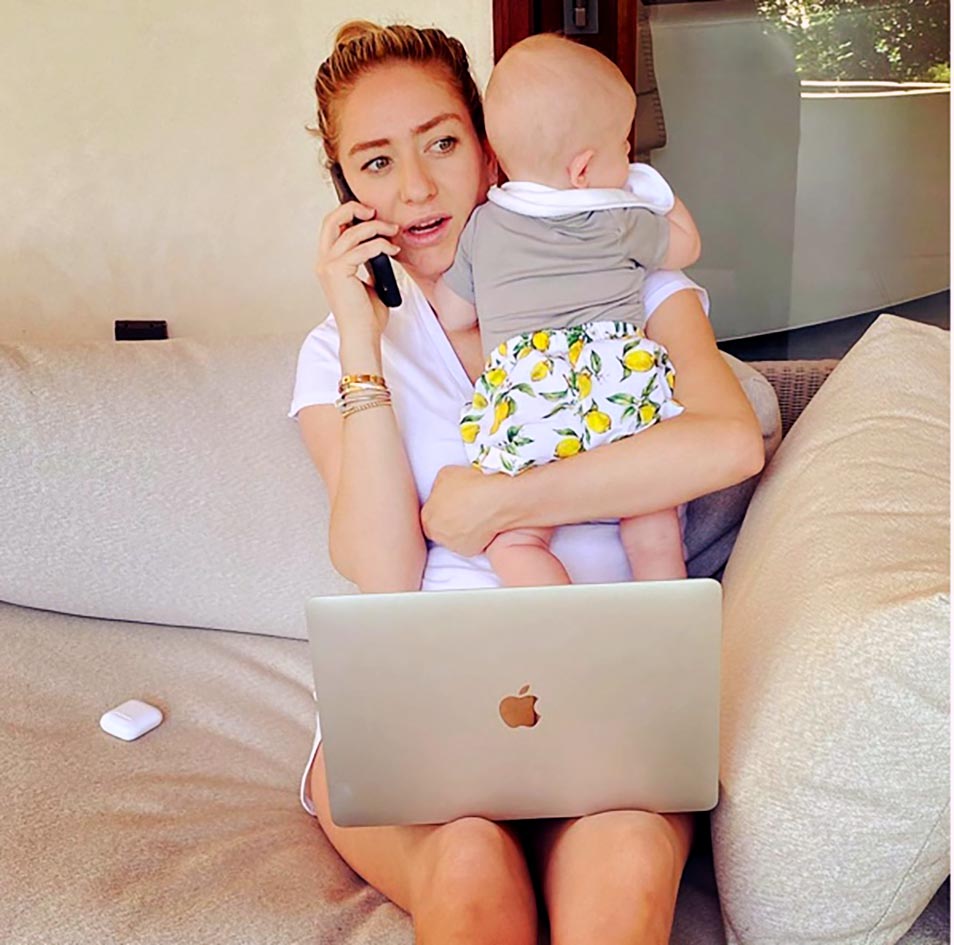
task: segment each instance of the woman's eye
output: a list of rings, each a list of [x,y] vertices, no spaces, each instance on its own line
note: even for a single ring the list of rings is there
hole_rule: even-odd
[[[455,147],[457,143],[457,139],[451,135],[440,139],[434,143],[434,148],[441,153],[446,153],[452,151]]]
[[[387,166],[388,158],[382,157],[376,157],[362,166],[362,170],[368,170],[374,172],[380,172]]]

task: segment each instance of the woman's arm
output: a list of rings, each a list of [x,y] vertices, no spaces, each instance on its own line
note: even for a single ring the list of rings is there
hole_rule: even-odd
[[[344,419],[333,405],[318,405],[302,408],[298,415],[302,438],[327,490],[330,510],[329,555],[336,570],[357,585],[362,592],[382,592],[420,589],[426,555],[416,488],[392,408],[387,406],[361,411]],[[343,373],[380,373],[380,355],[370,347],[366,353],[341,354]]]
[[[419,590],[426,558],[417,491],[393,410],[389,405],[360,411],[343,418],[333,405],[303,407],[298,414],[302,438],[326,486],[330,505],[329,552],[334,568],[365,592]],[[333,210],[323,221],[316,271],[335,312],[340,341],[339,356],[342,374],[382,374],[381,338],[389,318],[389,312],[357,275],[358,267],[379,251],[396,252],[395,247],[377,234],[394,234],[395,226],[368,219],[374,212],[354,202]],[[349,228],[354,215],[369,221]]]
[[[443,468],[421,513],[425,533],[430,538],[462,554],[478,554],[498,532],[522,526],[546,526],[638,515],[669,508],[741,481],[759,472],[765,460],[760,426],[737,380],[717,349],[713,333],[694,289],[677,291],[657,308],[646,326],[647,335],[667,348],[676,371],[676,395],[685,412],[635,435],[594,450],[528,470],[516,477],[489,476],[468,467]],[[485,515],[474,516],[473,509],[484,509]]]

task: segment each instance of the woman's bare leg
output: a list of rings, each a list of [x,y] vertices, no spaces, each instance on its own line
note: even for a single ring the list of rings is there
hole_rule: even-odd
[[[692,814],[663,815],[634,811],[618,811],[569,820],[545,821],[527,826],[528,848],[541,877],[541,887],[549,915],[552,945],[574,945],[595,942],[605,945],[668,945],[680,879],[691,846]]]
[[[338,828],[330,818],[323,752],[320,748],[312,769],[310,781],[311,794],[319,822],[333,846],[355,872],[413,917],[416,945],[480,945],[536,945],[537,916],[534,892],[523,851],[512,829],[482,818],[466,818],[436,826],[372,827]]]

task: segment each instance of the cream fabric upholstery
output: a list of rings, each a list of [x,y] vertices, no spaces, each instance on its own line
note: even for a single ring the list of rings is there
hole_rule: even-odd
[[[884,314],[837,366],[783,442],[759,484],[725,574],[722,795],[712,819],[716,867],[729,943],[743,945],[888,945],[900,939],[949,873],[949,333]]]
[[[283,334],[231,341],[183,339],[140,343],[88,343],[61,346],[0,344],[0,486],[0,516],[6,533],[0,547],[0,600],[67,613],[147,622],[228,629],[305,639],[304,600],[315,593],[343,593],[353,588],[332,569],[327,553],[327,505],[323,488],[300,439],[297,425],[286,417],[301,335]]]
[[[313,945],[412,945],[412,926],[405,914],[357,877],[332,850],[316,821],[298,807],[297,783],[312,737],[311,671],[306,642],[270,637],[80,618],[0,604],[0,686],[0,794],[5,799],[0,825],[0,939],[6,945]],[[677,908],[672,945],[723,945],[711,860],[702,833],[699,848],[688,865]],[[167,718],[158,728],[132,743],[120,742],[98,729],[100,713],[132,696],[159,704]],[[945,899],[941,896],[924,915],[903,945],[942,945],[946,940]]]
[[[328,507],[324,489],[301,441],[297,424],[286,417],[302,337],[297,332],[228,341],[184,339],[138,343],[0,344],[0,517],[6,532],[0,546],[0,600],[77,615],[233,630],[305,639],[304,600],[311,595],[354,592],[353,586],[334,571],[327,553]],[[758,413],[769,454],[781,439],[781,422],[772,386],[754,369],[726,355]],[[714,545],[715,558],[724,562],[732,535]],[[707,532],[703,521],[688,536],[690,547]]]
[[[0,517],[6,530],[0,548],[0,599],[116,619],[92,619],[1,604],[0,794],[7,800],[0,826],[0,940],[15,945],[132,945],[333,942],[343,945],[411,945],[410,922],[341,863],[317,826],[298,806],[297,786],[312,736],[311,670],[306,643],[288,637],[303,636],[302,601],[310,592],[347,589],[324,556],[324,497],[292,422],[284,418],[300,335],[225,342],[180,341],[70,347],[0,346]],[[704,819],[681,889],[672,945],[724,945],[718,901]],[[157,703],[167,721],[137,742],[120,743],[98,729],[100,713],[132,696]],[[904,945],[947,943],[946,885],[903,940]],[[742,380],[762,419],[767,445],[777,442],[777,406],[760,377]],[[744,877],[726,888],[734,909],[745,905]],[[254,634],[211,632],[161,624],[218,625]]]

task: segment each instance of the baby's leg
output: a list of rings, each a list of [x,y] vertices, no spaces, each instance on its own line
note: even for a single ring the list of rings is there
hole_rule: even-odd
[[[687,578],[683,554],[681,530],[677,509],[673,508],[642,516],[620,519],[621,538],[631,566],[635,580],[665,580]]]
[[[506,587],[559,585],[572,583],[560,560],[550,552],[549,544],[554,528],[521,528],[498,534],[487,548],[486,553],[491,565]]]

